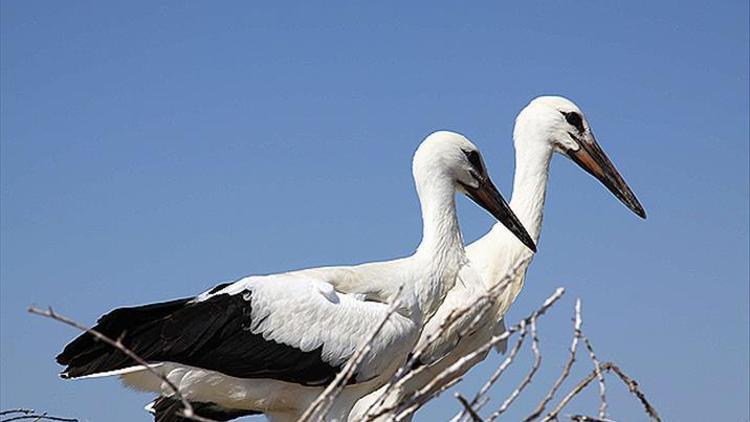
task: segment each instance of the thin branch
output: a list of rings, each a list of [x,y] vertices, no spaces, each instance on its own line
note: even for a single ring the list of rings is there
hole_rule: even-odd
[[[571,400],[588,386],[588,384],[596,378],[597,371],[595,369],[593,372],[582,379],[561,401],[557,406],[542,419],[542,422],[548,422],[557,419],[558,415]],[[609,370],[610,361],[601,366],[603,370]]]
[[[308,407],[297,422],[305,422],[309,420],[320,420],[324,419],[334,401],[345,387],[351,378],[355,373],[358,367],[371,350],[373,342],[391,316],[401,304],[401,300],[396,300],[390,305],[386,314],[367,339],[355,352],[344,367],[336,377],[316,399]]]
[[[537,318],[545,314],[550,307],[559,300],[564,293],[564,288],[558,288],[551,296],[547,298],[541,307],[519,323],[498,336],[494,336],[487,342],[472,353],[465,356],[443,371],[426,387],[419,391],[418,394],[429,394],[429,392],[435,385],[439,385],[443,380],[448,379],[455,373],[463,373],[472,362],[475,357],[486,352],[496,344],[507,339],[511,335],[519,330],[527,324],[532,325],[532,336],[535,337],[535,326]],[[538,353],[538,338],[535,338],[532,348]],[[535,363],[533,370],[530,374],[532,377],[538,368],[538,363]],[[537,361],[541,359],[539,354]]]
[[[28,408],[14,408],[12,409],[0,410],[0,416],[11,414],[20,413],[28,414],[36,412],[35,411],[35,410]]]
[[[490,340],[470,354],[464,357],[443,371],[433,382],[434,383],[452,373],[457,372],[465,368],[466,363],[471,361],[474,357],[487,351],[499,342],[507,339],[511,335],[520,330],[527,325],[532,325],[532,335],[535,328],[535,323],[538,318],[546,313],[546,312],[564,293],[564,288],[558,288],[551,296],[547,298],[541,307],[535,311],[528,317],[524,319],[518,324],[510,328],[504,333],[497,336],[493,336]],[[536,340],[538,346],[538,337]]]
[[[36,413],[36,411],[32,409],[22,408],[17,408],[15,409],[9,409],[0,411],[0,416],[5,416],[17,414],[23,414],[18,416],[12,416],[8,418],[0,420],[0,422],[8,422],[24,420],[47,421],[70,422],[79,422],[79,420],[75,418],[66,418],[48,415],[46,412],[42,413]]]
[[[601,366],[600,362],[597,357],[589,340],[586,336],[582,334],[585,346],[589,353],[591,359],[594,364],[596,374],[597,374],[599,389],[600,404],[598,417],[601,419],[605,419],[606,417],[607,405],[605,380],[601,370]]]
[[[532,258],[528,257],[518,261],[500,280],[488,289],[486,293],[477,297],[473,302],[467,304],[462,308],[454,309],[442,323],[437,332],[431,334],[426,343],[415,352],[408,363],[407,367],[411,367],[411,364],[417,361],[428,348],[436,341],[441,338],[446,331],[459,321],[460,317],[467,312],[472,311],[477,312],[471,323],[463,330],[458,333],[458,337],[461,338],[473,331],[480,322],[484,321],[484,317],[487,311],[489,311],[493,303],[493,296],[502,291],[511,281],[517,277],[519,270]],[[421,368],[427,369],[429,366],[426,365]]]
[[[495,344],[506,340],[513,334],[521,329],[521,324],[530,324],[532,319],[536,319],[544,314],[561,298],[565,291],[563,288],[558,288],[552,295],[545,300],[543,304],[528,317],[523,319],[522,322],[511,327],[503,333],[493,337],[473,352],[463,357],[442,371],[427,385],[413,394],[408,398],[394,405],[388,406],[373,414],[369,414],[367,420],[373,419],[400,408],[399,415],[410,414],[419,409],[422,405],[436,396],[436,392],[443,392],[447,387],[455,384],[455,374],[463,373],[472,365],[475,358],[490,350]],[[400,383],[409,378],[404,378]]]
[[[422,365],[415,369],[414,365],[423,355],[438,339],[442,339],[444,334],[462,319],[459,319],[468,312],[476,313],[469,325],[457,333],[457,338],[463,338],[474,330],[478,324],[485,320],[485,315],[492,307],[493,302],[492,298],[510,283],[518,274],[519,270],[532,258],[529,256],[520,260],[484,294],[479,296],[472,302],[467,304],[463,307],[452,310],[435,333],[431,333],[427,338],[425,343],[418,348],[389,381],[380,391],[380,395],[370,405],[363,414],[367,416],[364,420],[371,420],[395,409],[391,406],[386,409],[381,408],[377,411],[373,412],[376,407],[382,406],[388,395],[394,388],[400,387],[413,378],[432,368],[434,364]],[[449,378],[442,381],[449,382]]]
[[[530,415],[525,418],[524,422],[529,422],[539,417],[543,412],[547,404],[553,399],[555,395],[569,375],[576,358],[576,352],[579,340],[581,336],[581,327],[582,323],[581,314],[581,302],[578,298],[575,305],[574,322],[574,330],[573,337],[569,351],[568,359],[564,364],[562,372],[546,395]]]
[[[536,317],[532,317],[530,325],[531,327],[532,343],[531,347],[534,355],[534,362],[529,372],[519,385],[503,403],[500,408],[489,417],[487,421],[493,421],[508,409],[509,407],[525,388],[531,383],[534,376],[540,367],[542,358],[539,348],[539,340],[536,325]]]
[[[574,422],[616,422],[612,420],[599,417],[592,417],[584,415],[572,415],[571,417],[570,415],[570,420]]]
[[[47,414],[28,414],[30,415],[25,415],[13,417],[7,419],[3,419],[1,422],[10,422],[15,421],[26,420],[43,421],[50,421],[73,422],[78,422],[78,419],[70,418],[64,418],[52,416],[48,416]]]
[[[656,411],[639,388],[637,382],[629,377],[618,367],[612,362],[607,362],[599,366],[602,372],[614,372],[623,382],[628,387],[629,391],[637,397],[644,407],[646,412],[654,422],[662,422]],[[596,369],[581,380],[563,399],[552,411],[545,416],[543,422],[551,421],[557,419],[559,414],[562,410],[571,400],[588,386],[593,380],[597,378],[597,371]]]
[[[499,336],[494,337],[482,347],[463,357],[440,373],[428,384],[424,387],[416,392],[414,396],[410,401],[416,401],[425,402],[432,398],[433,392],[441,386],[452,381],[457,374],[464,373],[473,362],[476,357],[484,353],[496,344],[507,339],[514,333],[519,330],[521,326],[525,324],[523,320],[519,325],[512,327],[504,333]]]
[[[518,339],[506,358],[486,382],[472,400],[471,405],[479,409],[489,401],[487,400],[482,400],[491,387],[495,384],[500,377],[513,361],[521,347],[525,339],[527,332],[525,321],[521,321],[521,327]]]
[[[635,395],[643,405],[646,412],[654,421],[659,422],[661,421],[656,410],[650,403],[643,392],[641,391],[637,382],[625,374],[617,365],[610,363],[611,370],[616,373],[621,380],[625,383],[631,393]]]
[[[426,344],[410,355],[409,359],[399,368],[394,376],[388,381],[384,387],[380,389],[380,395],[371,403],[363,414],[365,421],[373,419],[384,414],[384,412],[371,412],[378,406],[382,406],[388,395],[392,391],[394,387],[400,387],[407,381],[427,369],[428,365],[423,365],[416,369],[412,369],[422,356],[427,348],[433,344],[436,339],[440,337],[438,334],[445,332],[458,318],[458,310],[454,309],[442,323],[437,332],[432,335],[428,336]]]
[[[183,407],[182,416],[189,419],[201,422],[215,422],[213,421],[196,415],[192,406],[188,400],[182,395],[177,387],[165,376],[156,371],[149,363],[122,344],[121,339],[114,340],[92,328],[83,325],[69,318],[57,313],[50,307],[45,311],[32,306],[28,308],[28,312],[37,315],[55,320],[85,332],[91,335],[118,350],[142,366],[149,372],[157,377],[165,383],[172,391],[175,397],[182,403]]]
[[[421,396],[418,400],[412,401],[410,406],[397,413],[393,419],[397,422],[407,419],[409,417],[426,403],[430,400],[439,397],[442,393],[462,381],[463,378],[459,377],[453,379],[441,386],[439,390],[428,396]]]
[[[483,420],[476,412],[471,405],[461,394],[457,392],[455,396],[462,405],[467,413],[470,417],[473,422],[483,422]]]

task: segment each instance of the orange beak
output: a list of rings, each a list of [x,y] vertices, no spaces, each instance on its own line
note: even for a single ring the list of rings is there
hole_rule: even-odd
[[[595,140],[593,134],[589,131],[583,137],[579,137],[570,132],[569,135],[579,143],[580,147],[577,151],[568,150],[566,153],[572,160],[602,183],[623,203],[636,214],[640,217],[644,219],[646,218],[645,210],[613,164]]]

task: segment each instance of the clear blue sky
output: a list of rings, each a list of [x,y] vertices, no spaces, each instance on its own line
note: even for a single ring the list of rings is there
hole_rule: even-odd
[[[539,253],[509,319],[519,319],[560,285],[569,289],[564,301],[540,324],[544,365],[538,381],[512,408],[509,421],[526,414],[558,374],[570,336],[570,317],[575,296],[583,298],[585,329],[603,359],[613,359],[640,382],[666,420],[748,420],[748,411],[748,135],[748,2],[742,1],[449,3],[343,2],[311,5],[280,2],[75,2],[8,0],[0,2],[1,20],[1,289],[0,407],[31,407],[92,421],[148,420],[141,408],[151,396],[125,390],[114,380],[63,382],[52,358],[75,333],[72,329],[25,313],[28,304],[48,305],[87,324],[111,308],[190,295],[228,278],[304,267],[388,259],[410,253],[420,239],[419,211],[410,173],[411,154],[425,134],[441,128],[463,132],[482,149],[491,172],[503,192],[510,194],[513,160],[511,133],[514,116],[534,95],[567,95],[584,109],[598,137],[648,211],[648,221],[640,221],[594,180],[560,156],[554,162]],[[611,415],[618,420],[644,420],[640,407],[616,381],[610,381]],[[492,223],[485,213],[461,199],[462,226],[467,240],[478,238]],[[530,360],[525,356],[494,393],[496,407],[519,380]],[[454,413],[458,403],[447,395],[420,414],[422,422]],[[501,358],[494,355],[459,388],[471,394]],[[570,409],[595,414],[594,388]],[[583,361],[575,376],[591,370]]]

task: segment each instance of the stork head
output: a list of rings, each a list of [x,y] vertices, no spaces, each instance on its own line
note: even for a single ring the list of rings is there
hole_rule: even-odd
[[[534,99],[519,113],[514,130],[514,139],[517,149],[557,152],[565,155],[602,183],[622,202],[637,215],[645,219],[647,214],[636,197],[613,164],[598,144],[587,120],[582,111],[571,101],[563,97],[555,96],[542,96]]]
[[[461,192],[487,211],[510,230],[519,240],[532,250],[537,251],[534,242],[493,183],[488,174],[482,157],[477,147],[465,137],[455,132],[439,131],[431,134],[420,144],[414,156],[413,165],[414,177],[421,200],[430,200],[421,196],[432,189],[447,189],[452,196],[455,192]]]

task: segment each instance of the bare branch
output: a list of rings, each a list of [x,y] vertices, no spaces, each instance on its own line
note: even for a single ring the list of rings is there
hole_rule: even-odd
[[[439,374],[433,382],[433,384],[437,383],[454,373],[461,372],[465,369],[466,365],[471,362],[474,357],[486,352],[496,344],[506,339],[526,325],[533,324],[535,330],[535,322],[537,318],[545,314],[548,309],[564,294],[564,288],[558,288],[551,296],[547,298],[541,307],[519,323],[514,326],[509,328],[506,332],[497,336],[493,336],[490,340],[470,354],[459,360]]]
[[[549,402],[553,399],[555,395],[569,375],[575,361],[577,347],[581,334],[581,327],[582,323],[581,314],[581,302],[578,298],[575,305],[574,322],[574,330],[573,337],[569,351],[568,359],[564,365],[562,372],[551,388],[542,400],[537,406],[531,415],[527,416],[524,422],[529,422],[539,417],[542,413]]]
[[[393,419],[398,422],[407,418],[410,416],[430,400],[440,396],[444,392],[455,385],[462,381],[461,377],[455,378],[447,382],[447,383],[440,387],[440,389],[428,396],[419,397],[419,399],[414,401],[410,401],[411,405],[408,407],[400,411]]]
[[[491,376],[471,401],[472,406],[476,406],[477,409],[481,409],[482,406],[488,402],[488,400],[482,400],[491,387],[495,384],[500,377],[513,361],[524,341],[527,333],[526,325],[525,321],[521,321],[520,326],[521,326],[518,339],[506,358]]]
[[[600,371],[609,372],[615,372],[632,393],[637,397],[644,407],[646,412],[654,422],[662,422],[656,411],[639,388],[637,382],[626,375],[621,369],[611,362],[606,362],[600,366]],[[557,419],[558,415],[562,410],[571,400],[588,386],[593,380],[597,378],[597,371],[596,369],[581,380],[563,399],[554,410],[549,413],[542,421],[545,422]]]
[[[410,367],[437,339],[441,338],[444,333],[454,325],[459,322],[460,317],[470,311],[476,312],[475,316],[470,324],[457,334],[459,337],[463,337],[474,330],[479,323],[483,321],[486,314],[491,308],[493,301],[493,296],[502,291],[513,279],[517,277],[519,270],[532,258],[528,257],[518,261],[498,282],[488,289],[486,293],[476,298],[473,302],[466,304],[463,308],[455,309],[451,312],[446,320],[442,322],[440,327],[437,332],[431,334],[426,343],[418,350],[414,353],[407,366]]]
[[[532,342],[532,349],[534,356],[534,362],[529,372],[519,385],[503,403],[500,408],[489,417],[487,421],[493,421],[508,409],[513,402],[527,386],[531,383],[534,376],[540,367],[542,358],[539,348],[539,342],[536,325],[536,316],[532,316],[530,324],[531,328]]]
[[[594,364],[599,386],[600,405],[598,417],[602,419],[606,418],[607,405],[606,392],[606,387],[604,377],[601,370],[601,366],[600,362],[597,357],[589,340],[586,336],[582,334],[585,346],[589,353],[591,359]]]
[[[582,415],[573,415],[571,416],[570,417],[571,421],[576,422],[615,422],[615,421],[598,417],[593,417]]]
[[[47,412],[39,413],[32,409],[22,408],[18,408],[14,409],[9,409],[0,411],[0,416],[4,416],[22,414],[17,416],[12,416],[8,418],[0,420],[0,422],[8,422],[24,420],[45,421],[72,422],[79,422],[79,420],[74,418],[66,418],[48,415]]]
[[[11,415],[15,413],[23,413],[28,415],[30,413],[34,413],[34,409],[28,409],[24,407],[20,407],[18,408],[12,409],[0,410],[0,416]]]
[[[400,300],[395,300],[389,307],[385,316],[372,332],[368,338],[355,352],[344,367],[335,378],[318,397],[314,402],[309,405],[298,421],[299,422],[305,422],[309,420],[320,420],[324,419],[335,399],[343,390],[363,360],[372,349],[372,343],[387,322],[390,317],[401,304]],[[401,288],[398,289],[400,294]]]
[[[36,412],[35,411],[35,410],[27,408],[14,408],[12,409],[0,410],[0,416],[8,415],[9,414],[22,413],[27,414]]]
[[[32,307],[28,307],[28,312],[60,322],[87,333],[91,335],[123,353],[143,367],[146,370],[160,379],[168,386],[176,398],[182,403],[183,407],[182,416],[189,419],[201,422],[215,422],[213,421],[196,415],[192,406],[188,400],[184,398],[177,387],[165,376],[155,370],[149,363],[126,347],[121,342],[122,339],[114,340],[92,328],[83,325],[69,318],[57,313],[50,306],[47,311]]]
[[[655,422],[660,422],[661,420],[657,412],[647,399],[644,393],[640,389],[638,383],[634,380],[626,375],[618,366],[610,362],[610,369],[617,374],[620,379],[625,383],[631,393],[635,395],[643,405],[646,412]]]
[[[377,406],[382,406],[389,393],[396,387],[401,387],[408,381],[433,367],[432,364],[420,366],[413,370],[415,365],[428,349],[439,339],[443,338],[444,334],[455,325],[462,321],[461,318],[468,312],[474,313],[474,317],[467,327],[458,332],[457,337],[462,338],[474,330],[478,324],[485,320],[486,313],[492,309],[493,297],[504,289],[518,274],[521,269],[531,259],[531,255],[520,260],[484,294],[479,296],[472,302],[461,308],[455,309],[442,321],[437,331],[429,335],[424,344],[420,346],[381,390],[378,398],[371,403],[364,413],[367,421],[393,410],[394,408],[380,409],[376,412],[371,413]],[[472,367],[474,363],[466,366]],[[444,382],[450,382],[447,378]]]
[[[461,394],[457,392],[455,396],[462,405],[467,413],[470,417],[473,422],[483,422],[483,420],[475,411],[472,406]]]
[[[401,386],[405,382],[427,369],[427,365],[412,370],[414,364],[418,362],[426,349],[433,344],[436,339],[440,337],[439,334],[444,332],[457,320],[458,316],[459,310],[453,310],[443,322],[435,335],[428,337],[426,344],[411,354],[410,358],[400,367],[396,373],[380,391],[378,398],[371,403],[364,413],[366,421],[373,419],[384,414],[383,411],[371,414],[372,410],[377,406],[382,406],[388,394],[392,391],[394,387]]]
[[[44,421],[51,421],[74,422],[78,422],[78,419],[70,418],[65,418],[50,416],[45,413],[41,414],[32,414],[13,417],[7,419],[3,419],[1,422],[7,422],[25,420]]]
[[[465,372],[473,363],[474,359],[490,350],[495,344],[508,339],[511,335],[520,330],[522,324],[530,324],[532,319],[536,319],[541,316],[563,296],[565,290],[559,287],[552,295],[545,300],[543,304],[528,317],[523,319],[520,323],[513,326],[503,333],[492,338],[473,352],[461,358],[441,372],[427,385],[408,398],[395,405],[385,407],[374,414],[368,414],[367,421],[398,409],[398,415],[404,417],[413,413],[428,401],[434,398],[438,394],[456,383],[456,375]],[[408,376],[401,380],[399,384],[410,378]],[[420,366],[415,372],[425,368]]]

